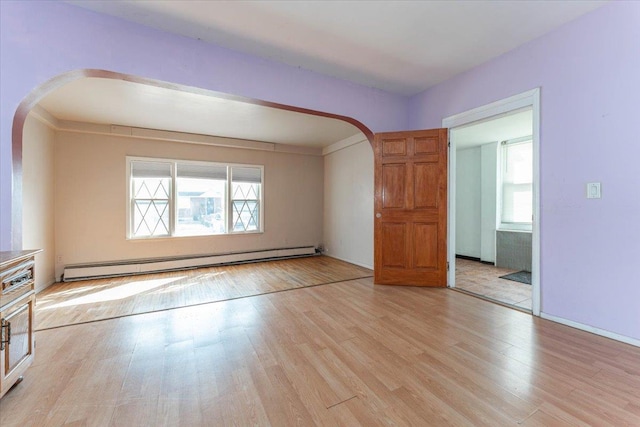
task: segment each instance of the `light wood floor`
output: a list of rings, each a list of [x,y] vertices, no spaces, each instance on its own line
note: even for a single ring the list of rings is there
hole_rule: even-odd
[[[500,276],[516,272],[516,270],[501,268],[475,261],[458,258],[456,260],[456,288],[477,295],[505,304],[511,305],[524,310],[531,311],[532,305],[532,286],[500,278]]]
[[[377,286],[368,278],[72,326],[37,332],[37,359],[23,381],[0,401],[0,426],[214,426],[233,425],[286,426],[351,426],[402,425],[425,426],[563,426],[567,425],[640,426],[640,349],[558,324],[447,289]]]
[[[54,284],[37,295],[36,316],[36,330],[118,317],[243,297],[372,276],[371,270],[325,256],[321,256],[237,265],[213,267],[144,275],[61,283]]]

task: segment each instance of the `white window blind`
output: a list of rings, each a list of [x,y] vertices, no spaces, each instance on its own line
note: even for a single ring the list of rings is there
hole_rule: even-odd
[[[131,176],[135,178],[171,178],[171,163],[167,162],[141,161],[131,161]]]
[[[232,178],[233,182],[258,183],[260,183],[262,179],[261,172],[261,168],[241,167],[232,167]]]
[[[177,163],[177,177],[202,179],[225,180],[227,179],[227,165],[208,165],[188,163]]]

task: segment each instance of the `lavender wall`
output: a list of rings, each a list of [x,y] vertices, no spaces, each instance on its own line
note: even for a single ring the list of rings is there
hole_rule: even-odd
[[[613,2],[545,36],[412,98],[410,102],[410,128],[440,127],[442,118],[541,86],[541,283],[543,312],[640,340],[640,282],[637,269],[640,258],[640,137],[637,130],[640,114],[637,104],[640,93],[640,2]],[[602,181],[602,200],[585,199],[585,183]]]
[[[406,98],[304,70],[232,51],[191,39],[155,30],[58,2],[15,1],[1,1],[0,6],[0,151],[0,250],[8,250],[11,246],[10,226],[11,222],[11,130],[13,117],[19,104],[32,90],[53,77],[72,70],[92,68],[107,70],[322,111],[352,117],[360,121],[374,131],[406,129],[408,115]]]
[[[54,76],[74,69],[97,68],[350,116],[370,127],[373,131],[441,127],[441,118],[537,87],[542,87],[541,138],[542,312],[640,340],[640,288],[636,268],[640,252],[640,175],[637,171],[640,145],[635,127],[640,116],[634,102],[640,92],[640,2],[614,2],[520,48],[412,98],[408,103],[405,98],[199,42],[54,2],[1,2],[0,14],[0,250],[10,249],[11,177],[11,123],[18,104],[33,89]],[[602,181],[604,197],[600,200],[585,199],[585,182]]]

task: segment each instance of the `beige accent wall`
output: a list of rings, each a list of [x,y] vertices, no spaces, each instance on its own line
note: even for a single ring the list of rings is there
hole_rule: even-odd
[[[230,148],[118,136],[58,131],[56,140],[55,161],[55,205],[56,255],[61,261],[56,266],[56,277],[60,276],[65,265],[71,264],[183,255],[213,254],[226,252],[312,245],[317,246],[323,242],[323,157],[315,155],[294,154],[255,150]],[[168,238],[147,240],[126,240],[126,156],[151,157],[264,165],[264,233],[258,234]]]
[[[374,160],[373,149],[367,140],[330,153],[325,156],[324,181],[324,242],[327,255],[373,269],[373,226],[374,204]]]
[[[55,133],[52,129],[30,114],[25,121],[23,143],[22,181],[23,189],[23,249],[43,249],[42,253],[36,255],[36,290],[40,291],[54,282],[55,247],[54,220],[54,154]]]

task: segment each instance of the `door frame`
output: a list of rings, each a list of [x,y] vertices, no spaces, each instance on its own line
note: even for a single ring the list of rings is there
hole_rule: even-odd
[[[442,127],[450,130],[462,126],[475,122],[528,107],[532,108],[533,127],[532,131],[533,167],[533,213],[532,236],[532,314],[540,317],[541,307],[540,264],[540,87],[454,115],[442,119]],[[455,287],[455,264],[456,210],[456,152],[455,141],[451,141],[449,130],[449,138],[450,144],[449,151],[448,178],[449,200],[447,236],[449,271],[447,277],[448,287]]]

